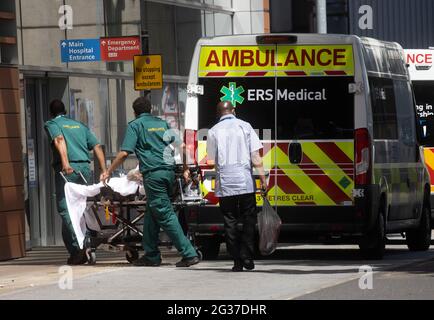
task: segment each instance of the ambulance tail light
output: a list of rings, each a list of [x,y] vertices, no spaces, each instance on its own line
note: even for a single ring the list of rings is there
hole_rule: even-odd
[[[371,146],[371,141],[369,133],[367,129],[363,128],[361,129],[356,129],[355,134],[355,175],[356,173],[355,182],[356,185],[366,185],[371,183]]]
[[[197,154],[198,146],[197,135],[197,131],[195,130],[186,129],[184,134],[185,150],[186,164],[195,165],[197,165]]]
[[[262,36],[257,36],[256,39],[257,44],[292,44],[296,43],[298,39],[297,36],[289,35],[260,35]]]

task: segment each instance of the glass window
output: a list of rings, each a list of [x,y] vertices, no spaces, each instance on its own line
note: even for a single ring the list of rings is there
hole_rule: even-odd
[[[149,47],[150,53],[158,54],[162,54],[164,66],[163,69],[164,74],[188,76],[191,60],[197,40],[202,36],[202,19],[200,10],[156,3],[146,2],[146,8],[147,26],[149,34]]]
[[[372,106],[374,134],[374,139],[398,139],[397,119],[395,98],[393,80],[383,78],[369,77]]]
[[[410,83],[406,81],[398,80],[393,80],[396,103],[396,107],[398,124],[399,128],[398,132],[399,138],[400,143],[412,149],[415,147],[416,140],[415,125],[415,117],[414,102],[413,97],[411,93]]]
[[[389,66],[387,60],[387,56],[384,51],[382,46],[369,44],[369,41],[364,41],[364,45],[363,48],[365,60],[366,67],[368,71],[385,73],[389,73]]]
[[[180,125],[181,121],[181,115],[185,112],[186,90],[186,86],[175,83],[165,83],[163,90],[156,90],[152,91],[151,98],[152,103],[153,107],[153,114],[167,121],[170,127],[174,129],[181,129]]]
[[[204,29],[203,31],[203,35],[207,37],[211,37],[215,36],[215,28],[214,13],[212,12],[205,11],[203,14],[203,25]]]
[[[186,76],[189,74],[191,61],[196,43],[202,35],[201,22],[201,11],[182,7],[176,7],[176,31],[178,70],[177,74]]]
[[[108,139],[107,125],[108,109],[108,88],[106,79],[100,79],[77,77],[70,77],[69,81],[70,103],[70,116],[75,119],[87,125],[100,141],[103,145],[107,145]]]
[[[278,83],[277,136],[277,140],[290,140],[295,139],[299,140],[338,139],[353,139],[354,133],[354,95],[348,92],[349,83],[353,82],[355,78],[349,77],[304,77],[302,78],[279,78]]]
[[[275,118],[275,105],[274,101],[267,99],[259,100],[254,97],[259,90],[274,92],[275,80],[273,77],[263,77],[261,78],[199,78],[199,84],[204,86],[204,95],[198,96],[199,114],[199,129],[209,129],[215,125],[218,120],[216,112],[216,107],[222,98],[227,98],[231,97],[231,92],[237,92],[237,102],[233,102],[236,106],[236,111],[237,117],[250,123],[254,129],[260,130],[260,138],[267,140],[274,138]],[[262,93],[261,98],[265,98],[265,93]],[[265,138],[263,134],[267,135]]]
[[[128,122],[134,120],[134,113],[132,107],[134,100],[139,97],[139,92],[134,90],[133,81],[120,79],[110,79],[109,82],[110,106],[110,147],[107,151],[113,155],[118,152],[123,141],[123,140]]]
[[[213,4],[219,6],[227,7],[231,7],[232,5],[232,0],[213,0]],[[244,1],[246,0],[241,0]],[[238,0],[234,0],[236,1]]]
[[[402,75],[406,76],[408,72],[407,73],[407,69],[405,61],[403,55],[403,51],[396,48],[390,47],[388,47],[387,50],[388,61],[390,68],[390,72],[393,74],[398,75]]]
[[[162,54],[163,62],[163,74],[177,74],[176,57],[176,36],[175,27],[174,6],[150,2],[146,2],[146,20],[149,36],[149,52],[153,54]]]
[[[230,35],[233,33],[232,24],[232,16],[227,14],[217,13],[214,14],[215,26],[215,35],[218,36],[226,35]]]
[[[413,84],[414,93],[416,101],[416,111],[418,128],[421,145],[433,147],[434,145],[434,89],[434,82],[430,81],[414,81]]]

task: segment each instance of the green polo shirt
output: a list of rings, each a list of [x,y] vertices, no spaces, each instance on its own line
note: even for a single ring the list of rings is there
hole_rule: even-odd
[[[125,137],[120,150],[130,153],[135,153],[139,161],[140,171],[145,174],[156,169],[170,169],[174,168],[175,162],[173,155],[173,150],[170,145],[176,139],[167,122],[148,113],[143,113],[136,119],[130,122],[128,125]]]
[[[46,122],[45,125],[45,129],[52,143],[55,139],[55,138],[62,135],[64,138],[67,146],[68,160],[71,162],[90,162],[90,155],[89,153],[99,142],[93,133],[89,129],[89,128],[80,122],[74,120],[62,115],[60,115],[53,119]],[[56,167],[61,164],[60,157],[53,143],[52,144],[53,156],[53,166]]]

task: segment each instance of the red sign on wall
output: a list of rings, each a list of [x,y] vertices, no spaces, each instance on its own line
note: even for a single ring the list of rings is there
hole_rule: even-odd
[[[127,36],[129,37],[101,38],[100,39],[101,53],[101,57],[103,61],[124,61],[133,60],[135,55],[141,55],[140,37],[136,36]]]

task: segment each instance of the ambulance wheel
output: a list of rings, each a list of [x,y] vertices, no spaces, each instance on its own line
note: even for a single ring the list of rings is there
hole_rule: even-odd
[[[126,256],[126,260],[131,264],[138,260],[139,256],[138,250],[132,249],[128,250],[127,249],[125,256]]]
[[[362,256],[366,259],[373,260],[379,260],[383,259],[385,253],[386,241],[385,226],[385,222],[383,210],[381,210],[377,218],[375,225],[372,230],[366,233],[362,238],[359,244]]]
[[[95,265],[96,263],[96,252],[94,250],[88,249],[86,253],[87,254],[88,264],[91,265]]]
[[[431,233],[430,212],[430,208],[426,205],[424,205],[420,222],[420,224],[417,229],[410,230],[406,232],[406,242],[408,247],[410,251],[426,251],[429,249],[431,241]]]

